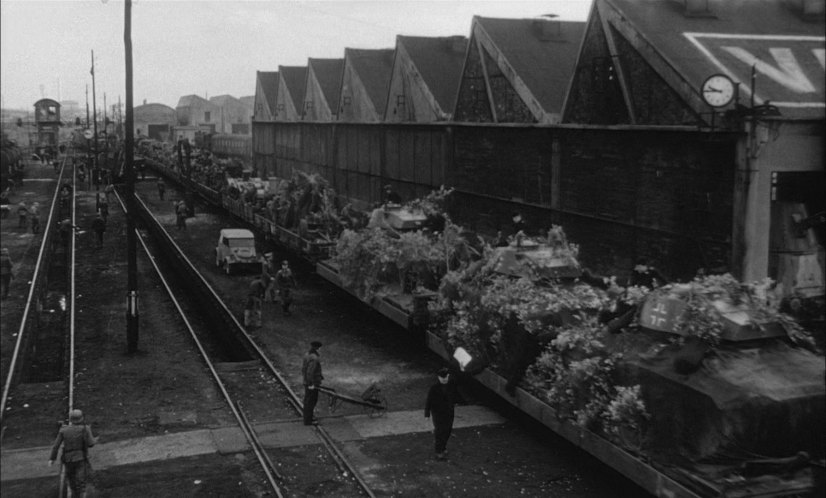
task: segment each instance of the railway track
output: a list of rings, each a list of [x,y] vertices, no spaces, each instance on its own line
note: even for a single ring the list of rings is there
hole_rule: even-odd
[[[244,329],[206,280],[164,229],[152,216],[145,204],[138,199],[138,214],[146,228],[140,233],[139,241],[151,262],[220,391],[255,455],[270,487],[277,496],[290,495],[292,489],[303,487],[293,476],[281,474],[278,469],[279,456],[266,448],[257,435],[255,425],[274,419],[301,424],[302,403],[267,355]],[[336,467],[335,474],[339,476],[342,496],[375,496],[356,468],[339,448],[337,443],[324,427],[314,425],[312,429],[326,452],[328,463]]]
[[[0,406],[0,421],[4,437],[10,421],[5,418],[7,404],[21,384],[50,383],[65,394],[66,405],[62,408],[50,403],[49,416],[54,420],[68,420],[68,414],[74,407],[74,381],[76,372],[75,353],[75,291],[76,237],[69,237],[66,243],[58,239],[58,224],[67,217],[76,226],[75,194],[76,186],[76,170],[67,171],[67,162],[75,155],[73,150],[63,156],[46,223],[42,228],[42,236],[33,274],[17,334],[17,338],[4,384]],[[60,496],[63,496],[66,484],[65,469],[61,467],[59,482]],[[71,186],[71,193],[61,200],[61,190],[64,185],[64,178]],[[29,421],[17,419],[13,424],[24,424]]]

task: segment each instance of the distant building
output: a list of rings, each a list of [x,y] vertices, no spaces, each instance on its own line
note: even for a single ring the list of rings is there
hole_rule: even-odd
[[[243,105],[247,107],[250,111],[250,112],[254,112],[255,95],[248,95],[250,96],[245,96],[239,97],[239,99]]]
[[[137,137],[146,137],[161,141],[169,141],[174,139],[171,134],[173,128],[177,123],[177,119],[176,110],[166,105],[158,103],[147,103],[144,100],[144,104],[133,108],[134,132]]]
[[[342,78],[341,94],[338,106],[338,120],[348,122],[381,122],[384,117],[388,91],[393,65],[394,49],[361,49],[345,48],[344,66]]]
[[[214,122],[215,120],[215,132],[226,134],[251,134],[250,126],[253,108],[232,95],[221,95],[210,98],[209,102],[213,104],[215,111]]]
[[[215,133],[217,128],[217,108],[213,103],[197,95],[188,95],[180,98],[175,110],[177,119],[178,126],[191,127]]]
[[[254,98],[253,113],[253,121],[274,121],[275,109],[277,101],[277,95],[279,76],[279,72],[268,72],[256,71],[256,90]]]
[[[274,117],[276,121],[300,121],[303,116],[303,111],[304,95],[306,84],[307,66],[279,66],[279,79]]]
[[[416,37],[399,35],[396,42],[395,56],[384,120],[388,122],[423,122],[446,121],[451,119],[461,76],[468,40],[465,36],[437,37]]]
[[[454,121],[551,124],[560,122],[565,96],[575,69],[580,46],[586,23],[562,21],[544,18],[524,19],[505,19],[473,17],[470,43],[465,63],[453,118]]]
[[[337,117],[342,78],[344,59],[319,59],[309,58],[308,63],[308,68],[304,100],[304,106],[303,121],[333,121]]]

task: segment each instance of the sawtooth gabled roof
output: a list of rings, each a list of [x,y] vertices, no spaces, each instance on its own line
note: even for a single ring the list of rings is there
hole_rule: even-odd
[[[337,114],[341,87],[341,83],[344,60],[343,58],[335,59],[328,59],[308,58],[308,66],[312,67],[313,74],[321,87],[322,91],[327,102],[334,115]]]
[[[306,82],[307,66],[279,66],[279,72],[282,79],[284,80],[291,97],[296,110],[301,114],[303,106]]]
[[[350,60],[351,64],[365,88],[368,95],[371,100],[378,115],[383,116],[385,110],[388,90],[392,74],[393,61],[395,49],[359,49],[345,48],[345,58]]]
[[[276,71],[272,72],[265,72],[259,71],[257,74],[259,83],[264,95],[263,95],[269,107],[268,112],[273,115],[275,111],[274,107],[276,104],[278,84],[279,72]]]
[[[545,111],[552,113],[561,113],[565,95],[576,66],[580,46],[586,27],[586,22],[562,21],[543,19],[510,19],[475,17],[474,21],[478,23],[530,91]]]
[[[440,37],[419,37],[398,35],[397,44],[402,45],[421,75],[425,83],[443,111],[452,114],[459,85],[468,42],[467,37],[462,36]]]
[[[788,119],[822,119],[826,113],[824,86],[823,50],[826,44],[825,27],[822,12],[814,18],[805,19],[801,11],[802,1],[770,0],[709,0],[707,13],[687,14],[684,3],[667,0],[595,0],[597,6],[616,10],[623,20],[619,22],[607,15],[613,25],[628,26],[649,45],[647,52],[655,51],[679,74],[687,85],[696,92],[695,103],[699,97],[699,89],[706,78],[714,73],[724,73],[740,84],[741,103],[748,104],[752,65],[757,64],[756,105],[768,100]],[[640,51],[649,61],[652,54]]]

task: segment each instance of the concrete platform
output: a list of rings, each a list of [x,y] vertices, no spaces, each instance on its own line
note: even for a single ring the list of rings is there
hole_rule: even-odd
[[[216,453],[228,454],[246,451],[250,449],[243,432],[237,426],[213,429],[204,429],[158,436],[99,443],[90,451],[90,461],[94,469],[102,469],[124,465]],[[431,422],[423,417],[423,409],[412,411],[388,412],[384,417],[372,418],[365,415],[321,418],[321,424],[335,440],[344,442],[370,438],[432,431]],[[6,481],[57,476],[60,470],[60,465],[48,466],[50,447],[39,447],[5,451],[0,454],[0,481]],[[255,430],[265,447],[272,448],[310,445],[319,443],[314,427],[304,426],[300,420],[264,423],[255,426]],[[457,406],[454,428],[459,428],[501,424],[506,420],[490,410],[480,406]]]

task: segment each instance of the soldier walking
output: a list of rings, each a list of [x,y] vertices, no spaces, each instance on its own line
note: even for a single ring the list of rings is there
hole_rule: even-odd
[[[30,217],[31,229],[33,234],[38,234],[40,227],[40,222],[39,203],[34,201],[30,209]]]
[[[186,230],[186,214],[187,208],[184,200],[180,200],[176,205],[175,211],[176,213],[176,223],[177,229],[182,230]]]
[[[17,212],[19,217],[18,228],[28,228],[28,218],[29,210],[24,201],[22,201],[18,204],[18,208]]]
[[[85,496],[86,484],[89,472],[88,453],[88,448],[92,447],[97,443],[97,439],[93,436],[90,425],[85,424],[83,413],[79,410],[75,409],[70,411],[69,424],[61,427],[51,451],[49,466],[53,465],[61,446],[63,446],[61,461],[65,466],[67,478],[73,495],[81,498]]]
[[[106,220],[103,216],[103,210],[101,210],[93,221],[91,226],[97,237],[97,246],[98,248],[103,246],[103,236],[106,230]]]
[[[293,273],[290,268],[288,261],[284,260],[280,269],[276,275],[276,282],[279,292],[283,314],[286,316],[292,315],[289,309],[293,301],[292,294],[292,290],[296,285],[296,280]]]

